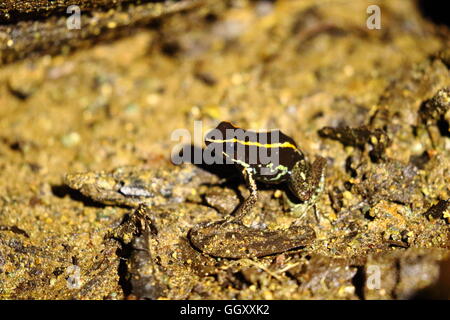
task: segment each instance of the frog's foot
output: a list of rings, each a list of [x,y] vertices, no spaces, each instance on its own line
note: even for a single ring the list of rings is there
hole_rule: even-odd
[[[284,194],[283,199],[287,205],[288,208],[291,216],[298,218],[298,220],[302,220],[313,206],[314,206],[314,201],[308,201],[297,203],[292,202],[286,195],[285,196]]]

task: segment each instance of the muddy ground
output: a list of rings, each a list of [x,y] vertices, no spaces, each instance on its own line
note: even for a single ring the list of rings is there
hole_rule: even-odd
[[[44,11],[39,1],[24,1],[24,8],[7,1],[0,8],[0,293],[1,299],[394,299],[450,297],[449,263],[450,133],[449,29],[440,18],[439,8],[431,8],[422,1],[376,1],[381,9],[381,29],[366,28],[368,1],[185,1],[175,9],[168,4],[126,1],[111,9],[104,1],[82,0],[82,30],[64,30],[64,6],[78,1],[61,1]],[[278,128],[292,137],[311,160],[317,154],[328,159],[325,186],[312,209],[300,218],[290,211],[283,186],[260,186],[259,201],[245,221],[246,226],[266,230],[285,230],[294,220],[313,229],[316,237],[304,247],[260,258],[226,259],[213,257],[192,247],[187,235],[197,223],[219,220],[229,215],[249,193],[243,181],[232,169],[171,164],[171,151],[180,141],[170,138],[174,130],[183,128],[194,134],[194,120],[202,121],[203,133],[224,119],[246,129]],[[154,196],[144,209],[138,201],[124,200],[114,188],[128,179],[146,182]],[[192,142],[202,148],[202,138]]]

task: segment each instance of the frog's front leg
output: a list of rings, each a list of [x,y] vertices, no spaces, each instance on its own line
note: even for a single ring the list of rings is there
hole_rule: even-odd
[[[256,204],[258,196],[257,191],[257,187],[256,182],[250,170],[251,169],[244,168],[242,173],[246,182],[246,184],[250,191],[250,196],[244,200],[244,201],[237,209],[233,217],[229,217],[230,221],[236,222],[241,221],[243,217],[247,215],[254,206]]]
[[[326,159],[322,157],[318,156],[312,164],[311,164],[305,160],[302,160],[296,163],[292,171],[290,180],[289,181],[289,187],[291,191],[302,203],[297,204],[292,204],[294,214],[298,216],[303,216],[306,212],[315,202],[318,196],[322,191],[324,186],[326,166]]]

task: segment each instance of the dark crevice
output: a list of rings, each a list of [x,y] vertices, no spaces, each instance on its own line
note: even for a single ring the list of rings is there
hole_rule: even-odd
[[[409,163],[410,163],[419,169],[424,169],[426,165],[431,159],[431,158],[428,152],[424,151],[424,152],[418,155],[411,155],[410,158]]]
[[[131,256],[133,249],[132,243],[126,244],[117,239],[115,239],[121,243],[121,247],[115,252],[120,259],[118,268],[119,284],[121,287],[125,296],[129,296],[132,292],[132,286],[130,276],[128,269],[127,262]]]
[[[392,297],[396,300],[400,299],[398,294],[397,289],[401,280],[401,262],[399,259],[395,261],[395,268],[394,266],[395,274],[395,278],[396,278],[395,282],[395,286],[392,292]]]
[[[131,258],[132,253],[134,249],[131,242],[127,244],[118,236],[112,235],[109,237],[120,244],[116,252],[115,252],[119,259],[119,263],[117,271],[118,272],[119,280],[118,282],[122,289],[125,297],[130,295],[132,292],[132,288],[130,276],[128,269],[127,261]],[[125,214],[122,219],[120,226],[123,226],[127,224],[131,223],[132,216],[129,214]]]
[[[440,25],[445,25],[450,28],[450,17],[448,11],[448,3],[445,1],[418,0],[418,5],[419,9],[424,17],[428,19],[434,23]]]
[[[364,292],[365,282],[365,276],[364,267],[362,266],[356,266],[354,267],[358,270],[357,271],[355,275],[352,279],[352,283],[355,288],[355,293],[358,297],[359,299],[364,300],[365,298]]]
[[[0,225],[0,231],[9,231],[14,233],[17,234],[25,236],[26,238],[30,238],[29,237],[28,233],[24,230],[16,226],[6,226]]]
[[[239,271],[230,274],[230,280],[228,281],[230,286],[238,290],[242,290],[252,285],[253,283],[248,280],[241,271]]]
[[[441,116],[441,117],[437,122],[437,126],[441,135],[441,136],[450,138],[450,127],[449,122],[443,117],[445,116]]]
[[[63,185],[52,185],[51,188],[53,195],[54,195],[59,198],[63,198],[67,196],[68,196],[73,200],[75,201],[82,202],[85,206],[90,207],[103,208],[107,207],[103,204],[95,201],[90,198],[83,195],[83,194],[76,190],[72,189],[66,185],[62,184]]]

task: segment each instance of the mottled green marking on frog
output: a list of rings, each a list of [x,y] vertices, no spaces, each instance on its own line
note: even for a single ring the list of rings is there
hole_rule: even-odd
[[[326,159],[319,157],[312,163],[308,162],[302,151],[298,148],[294,140],[278,130],[264,133],[269,136],[268,141],[261,142],[259,133],[245,134],[249,139],[243,140],[236,137],[230,137],[228,130],[239,130],[229,122],[221,122],[216,129],[221,135],[220,139],[211,135],[206,135],[205,142],[207,146],[218,147],[224,156],[230,159],[241,170],[251,194],[237,209],[234,214],[221,221],[197,226],[192,229],[189,235],[192,244],[201,251],[214,256],[228,258],[257,257],[280,252],[303,246],[309,243],[314,234],[308,227],[298,228],[291,227],[285,230],[267,231],[247,227],[242,224],[242,220],[254,206],[257,200],[257,186],[256,181],[272,184],[286,183],[299,202],[295,203],[288,201],[292,208],[292,213],[301,218],[314,203],[323,189],[325,178]],[[250,152],[268,151],[268,149],[278,155],[277,163],[251,163]],[[270,135],[275,133],[278,141],[273,142]],[[236,152],[238,147],[244,147],[245,152],[241,153]],[[238,246],[233,245],[234,240],[230,240],[230,236],[237,239]],[[246,250],[234,250],[238,247]],[[293,233],[286,237],[286,233]]]
[[[285,166],[280,164],[273,168],[274,164],[272,162],[265,166],[272,171],[278,172],[278,173],[275,177],[270,179],[270,181],[279,181],[284,175],[289,174],[289,170],[288,167]]]

